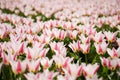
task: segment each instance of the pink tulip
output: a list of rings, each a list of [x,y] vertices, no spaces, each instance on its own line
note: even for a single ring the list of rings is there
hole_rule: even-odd
[[[77,42],[73,41],[73,43],[71,43],[68,45],[72,50],[74,52],[80,51],[81,49],[80,45],[80,41],[78,40]]]
[[[28,61],[27,59],[27,63],[25,64],[27,64],[27,68],[29,72],[38,72],[36,71],[40,70],[40,59],[36,60]]]
[[[52,28],[52,37],[56,38],[57,39],[64,40],[64,38],[65,38],[67,33],[63,30],[58,29],[54,28],[53,30]]]
[[[0,31],[0,38],[2,39],[6,37],[8,32],[7,27],[5,25],[4,27],[0,27],[1,28]]]
[[[43,34],[42,35],[37,37],[37,40],[38,38],[39,42],[49,44],[49,43],[52,39],[51,36],[47,36]]]
[[[106,58],[102,57],[104,58],[100,58],[101,60],[102,65],[110,69],[110,70],[114,70],[118,67],[119,67],[120,62],[119,64],[119,58],[115,58],[111,59],[110,57]]]
[[[112,50],[109,48],[107,48],[107,51],[111,58],[116,58],[120,57],[120,46],[117,50],[114,48],[112,48]]]
[[[104,34],[105,36],[107,41],[109,42],[113,42],[117,39],[116,38],[117,33],[115,31],[114,33],[109,31],[107,33],[105,30]]]
[[[69,30],[68,33],[68,34],[71,40],[72,39],[76,39],[78,34],[78,31],[76,30],[72,30],[74,31]]]
[[[59,54],[65,57],[66,56],[66,52],[67,50],[64,44],[62,43],[64,42],[51,42],[50,45],[51,49],[57,54]]]
[[[53,80],[53,78],[57,75],[59,74],[56,72],[52,72],[51,70],[51,72],[47,69],[45,70],[41,73],[36,73],[38,74],[28,73],[23,75],[28,79],[26,80]]]
[[[64,60],[64,62],[62,66],[63,68],[67,68],[73,59],[73,58],[66,57]]]
[[[50,71],[47,69],[41,74],[41,78],[40,76],[39,80],[53,80],[53,78],[57,75],[59,74],[56,72]]]
[[[83,44],[89,44],[90,42],[90,38],[89,37],[85,37],[85,35],[81,34],[79,37],[81,40]]]
[[[52,64],[53,60],[52,59],[50,60],[46,57],[45,57],[41,59],[40,62],[44,69],[45,69],[49,68]]]
[[[89,64],[87,65],[83,63],[82,65],[83,67],[83,72],[85,77],[92,78],[97,72],[99,68],[99,65],[96,63],[92,65],[93,64]]]
[[[77,64],[70,64],[72,63],[68,64],[69,65],[65,68],[63,68],[63,72],[64,70],[65,74],[68,74],[69,76],[70,77],[74,80],[81,75],[82,71],[82,66],[80,66]]]
[[[98,44],[96,43],[94,43],[96,50],[97,53],[100,54],[104,54],[106,52],[108,44],[105,43],[107,42],[103,42]]]
[[[23,54],[24,53],[24,49],[25,47],[24,43],[22,43],[19,49],[18,54]]]
[[[55,55],[54,54],[52,59],[55,61],[57,67],[60,68],[61,68],[64,63],[65,59],[62,55],[58,54]]]
[[[95,33],[95,36],[93,38],[96,43],[99,43],[103,41],[105,36],[104,37],[104,33],[103,35],[101,31],[97,33]]]
[[[90,49],[90,44],[81,44],[80,46],[81,48],[81,52],[82,50],[83,54],[85,54],[89,53]]]
[[[103,57],[103,58],[100,57],[102,65],[106,67],[110,67],[111,66],[109,57],[108,59]]]
[[[25,53],[27,54],[27,58],[30,60],[39,58],[44,57],[45,57],[47,52],[48,52],[49,48],[43,49],[43,48],[45,44],[40,44],[37,42],[33,43],[34,46],[31,48],[30,47],[26,48]]]
[[[38,80],[40,76],[40,73],[35,74],[33,73],[26,73],[28,74],[24,74],[25,78],[28,80]]]
[[[43,34],[45,34],[47,36],[51,36],[52,38],[52,33],[55,33],[51,31],[54,29],[51,30],[51,29],[44,28],[46,29],[43,29]]]
[[[26,69],[26,61],[10,61],[10,64],[12,68],[12,70],[15,74],[19,74],[23,73]]]
[[[89,35],[95,35],[96,31],[96,29],[95,29],[91,26],[85,29],[87,30],[85,31],[87,35],[91,36]]]

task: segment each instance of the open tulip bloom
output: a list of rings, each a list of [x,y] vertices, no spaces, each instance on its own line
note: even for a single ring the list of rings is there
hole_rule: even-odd
[[[120,80],[120,0],[0,0],[0,80]]]

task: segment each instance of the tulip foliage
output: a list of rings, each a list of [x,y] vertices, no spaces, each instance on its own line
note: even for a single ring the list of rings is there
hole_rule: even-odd
[[[101,1],[95,0],[73,0],[36,0],[0,0],[0,80],[120,80],[120,7],[119,0],[99,0]]]

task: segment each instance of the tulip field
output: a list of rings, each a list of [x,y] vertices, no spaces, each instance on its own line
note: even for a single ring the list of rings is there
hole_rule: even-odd
[[[120,0],[0,0],[0,80],[120,80]]]

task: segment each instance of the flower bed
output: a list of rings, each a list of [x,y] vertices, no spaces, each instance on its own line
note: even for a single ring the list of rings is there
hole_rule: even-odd
[[[0,0],[0,7],[0,80],[58,80],[120,80],[120,5],[119,0],[109,0],[111,1],[103,0],[99,0],[101,1],[96,0],[90,1],[92,0],[73,0],[75,1],[69,0],[70,1],[62,0],[44,0],[14,0]]]

